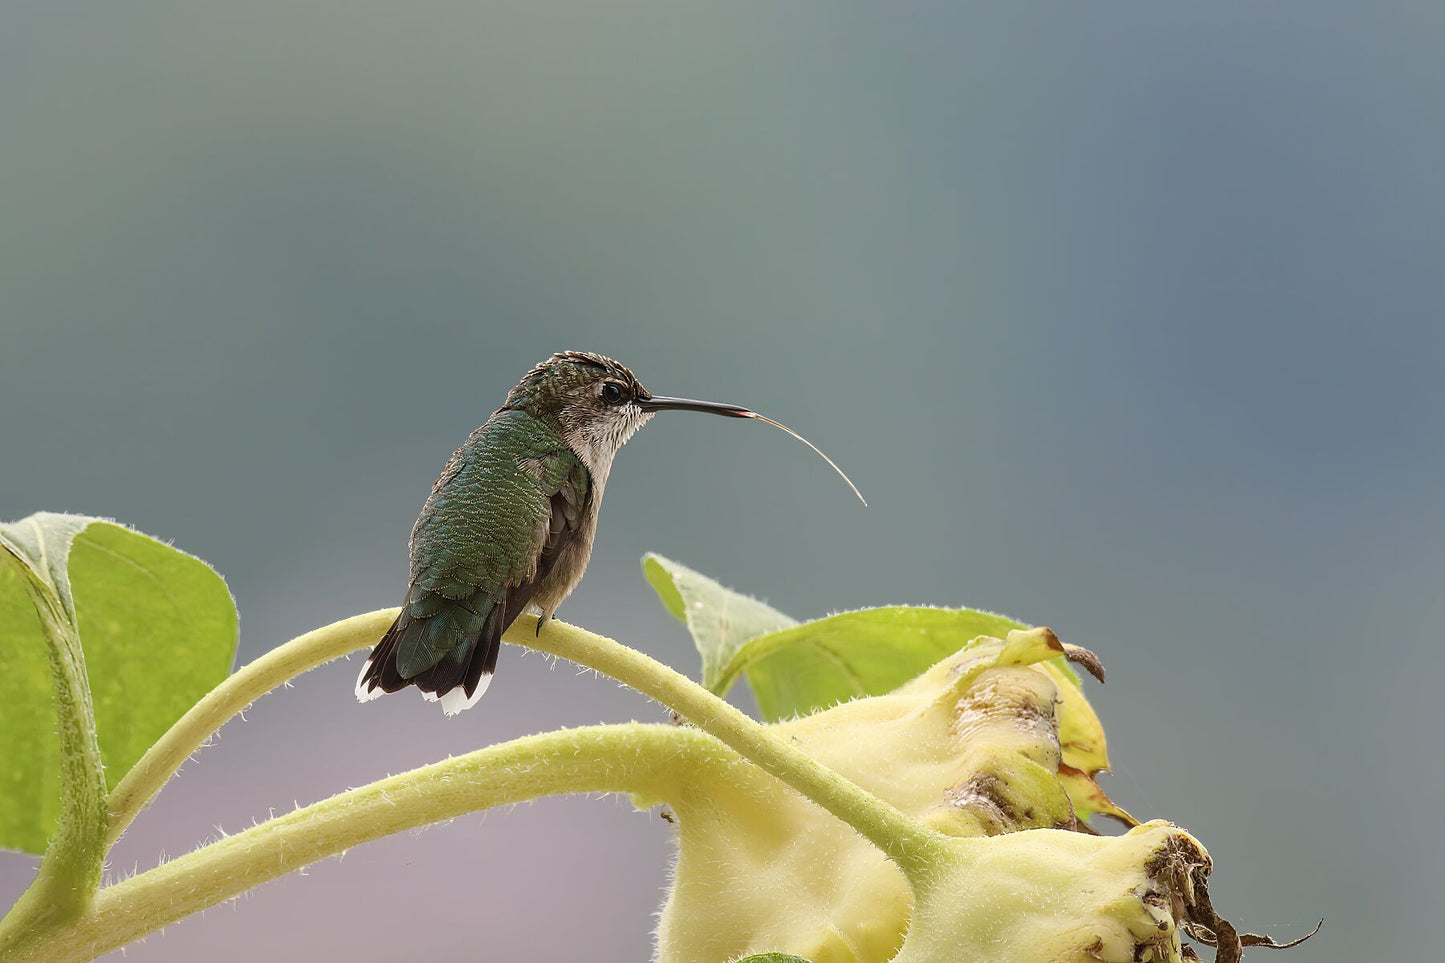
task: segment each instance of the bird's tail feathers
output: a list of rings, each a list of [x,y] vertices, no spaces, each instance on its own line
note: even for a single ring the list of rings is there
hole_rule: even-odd
[[[486,690],[497,663],[504,616],[501,606],[494,606],[483,621],[479,631],[469,630],[476,620],[455,617],[455,613],[444,610],[460,603],[451,603],[440,611],[418,618],[408,618],[406,608],[373,650],[359,676],[355,692],[360,702],[366,702],[409,685],[416,685],[426,700],[439,702],[449,717],[475,705]],[[398,655],[404,649],[413,650],[424,636],[430,649],[442,636],[448,636],[451,646],[440,649],[443,653],[435,663],[409,677],[403,676],[398,666]]]

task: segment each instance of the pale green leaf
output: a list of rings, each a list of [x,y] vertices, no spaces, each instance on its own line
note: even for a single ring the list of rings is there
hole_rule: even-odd
[[[0,527],[0,537],[11,561],[18,561],[53,588],[72,627],[78,631],[107,788],[113,787],[147,749],[188,708],[229,673],[235,653],[238,625],[234,603],[222,579],[204,562],[148,536],[98,518],[44,513]],[[61,763],[55,700],[44,635],[26,587],[26,569],[0,558],[0,847],[41,853],[59,818]]]
[[[644,573],[670,612],[685,623],[702,659],[702,685],[722,695],[731,684],[732,678],[724,678],[726,668],[743,645],[755,637],[797,625],[796,620],[751,597],[736,592],[678,563],[651,552],[643,560]]]
[[[898,606],[849,611],[752,639],[736,649],[719,676],[722,691],[744,672],[754,691],[763,719],[771,721],[810,713],[851,698],[888,693],[980,635],[1002,637],[1022,624],[1004,616],[975,610]]]
[[[759,601],[736,592],[676,562],[651,553],[644,560],[644,572],[669,611],[686,623],[702,658],[704,686],[724,695],[740,675],[746,675],[764,718],[769,721],[809,713],[851,698],[885,693],[906,682],[979,635],[1002,637],[1023,624],[1007,617],[978,610],[898,606],[848,612],[801,624]]]

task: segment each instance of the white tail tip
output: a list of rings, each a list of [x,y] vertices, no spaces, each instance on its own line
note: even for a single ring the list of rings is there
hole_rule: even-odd
[[[446,716],[454,716],[464,710],[472,707],[478,702],[489,686],[492,676],[488,673],[481,675],[476,691],[469,697],[465,694],[465,689],[460,686],[454,688],[443,694],[439,700]],[[437,699],[433,694],[432,698]]]
[[[373,701],[386,693],[378,686],[368,687],[364,680],[373,662],[369,657],[360,672],[355,690],[356,696],[359,702],[364,703]]]
[[[447,716],[454,716],[464,710],[474,706],[486,691],[493,676],[489,673],[481,675],[476,691],[468,698],[463,687],[458,686],[440,695],[433,692],[421,691],[422,698],[429,702],[439,702]],[[372,661],[368,659],[362,670],[355,688],[355,693],[359,702],[366,703],[374,700],[387,693],[378,686],[370,686],[364,681]]]

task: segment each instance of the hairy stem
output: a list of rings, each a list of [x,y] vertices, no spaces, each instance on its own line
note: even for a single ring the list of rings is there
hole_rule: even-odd
[[[0,924],[0,954],[7,960],[85,960],[129,942],[191,913],[362,842],[484,808],[552,794],[578,792],[622,792],[669,799],[681,778],[702,766],[736,761],[718,741],[847,823],[891,857],[915,885],[947,850],[949,841],[837,774],[694,682],[637,651],[574,626],[550,620],[538,634],[536,619],[527,615],[509,630],[505,640],[572,661],[617,679],[677,711],[702,731],[634,724],[548,733],[485,749],[343,793],[218,842],[100,891],[90,909],[69,920],[12,911]],[[397,612],[391,608],[353,617],[296,638],[238,671],[195,705],[151,748],[111,795],[110,840],[117,837],[171,775],[221,725],[266,692],[324,662],[376,643]]]
[[[36,532],[34,545],[39,557],[31,558],[18,547],[0,538],[0,563],[10,559],[20,565],[46,641],[51,672],[61,757],[60,774],[61,817],[47,847],[34,882],[5,917],[17,927],[42,928],[82,914],[89,908],[101,881],[106,848],[105,833],[107,802],[106,781],[98,742],[88,677],[69,592],[58,585],[56,572],[46,554],[46,536],[33,521]]]
[[[774,736],[754,720],[665,665],[619,643],[571,625],[551,619],[538,634],[534,617],[524,616],[507,632],[506,641],[565,658],[608,675],[665,704],[856,829],[906,869],[930,863],[943,838]],[[222,724],[267,691],[324,662],[372,645],[396,616],[397,609],[385,609],[345,619],[296,638],[237,671],[190,710],[148,751],[111,793],[111,840],[115,839],[177,768],[219,728]]]
[[[634,723],[556,731],[515,740],[388,778],[280,816],[101,890],[90,912],[61,927],[0,942],[0,954],[8,963],[85,961],[140,938],[186,916],[307,865],[383,836],[493,807],[555,794],[599,792],[636,794],[658,800],[672,797],[680,780],[701,768],[736,765],[736,757],[706,734],[673,726]]]
[[[233,673],[192,707],[132,767],[111,792],[107,842],[112,845],[144,807],[193,752],[197,751],[222,725],[261,696],[321,664],[375,644],[396,616],[398,609],[387,609],[354,616],[306,633],[274,649]]]
[[[693,681],[648,656],[612,640],[565,623],[550,621],[537,634],[535,618],[523,615],[503,637],[508,641],[567,659],[617,679],[660,702],[848,824],[895,861],[912,882],[922,877],[948,848],[948,838],[929,829],[822,764]]]

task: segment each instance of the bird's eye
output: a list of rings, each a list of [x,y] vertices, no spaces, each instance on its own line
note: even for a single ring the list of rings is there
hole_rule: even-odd
[[[620,384],[613,382],[605,382],[602,388],[601,397],[605,404],[615,406],[620,405],[627,400],[626,393]]]

